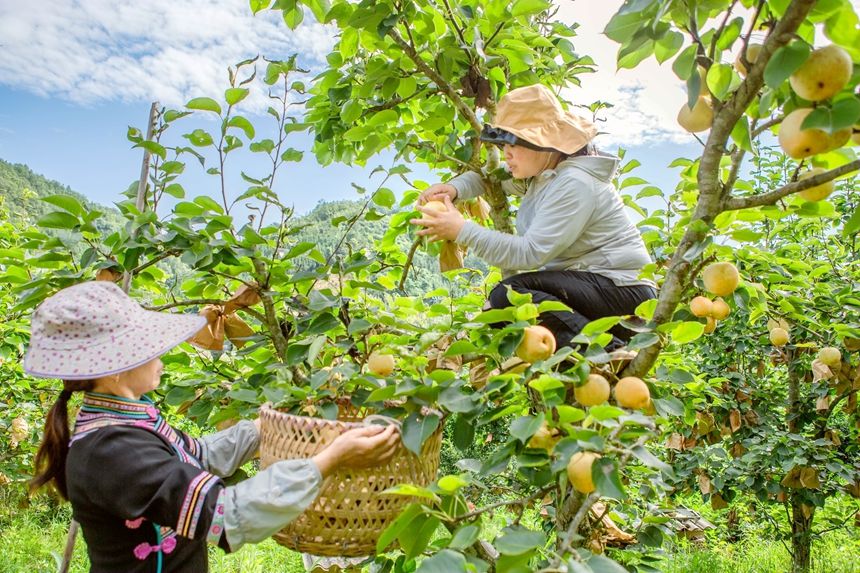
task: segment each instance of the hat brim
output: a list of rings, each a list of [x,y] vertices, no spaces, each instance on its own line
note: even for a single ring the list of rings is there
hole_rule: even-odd
[[[492,124],[493,127],[507,131],[528,142],[533,146],[540,149],[555,150],[568,155],[577,152],[594,139],[598,133],[596,126],[588,120],[566,111],[562,120],[537,126],[522,128],[515,126],[500,124]]]
[[[128,327],[120,334],[110,335],[99,341],[83,343],[75,347],[52,347],[48,344],[31,344],[24,360],[24,371],[35,377],[69,380],[84,380],[102,377],[130,370],[159,357],[197,333],[207,322],[204,316],[148,311],[142,309],[130,318]]]

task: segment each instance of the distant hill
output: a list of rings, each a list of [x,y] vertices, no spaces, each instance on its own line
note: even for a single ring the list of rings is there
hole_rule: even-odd
[[[34,172],[27,165],[10,163],[0,159],[0,195],[4,206],[13,221],[33,224],[46,214],[58,208],[39,199],[54,195],[68,195],[73,197],[89,209],[102,211],[105,215],[96,224],[99,229],[106,231],[116,228],[124,222],[118,210],[97,204],[89,200],[83,195],[56,181],[50,180]]]
[[[3,208],[9,212],[12,220],[27,225],[33,225],[43,216],[57,208],[39,199],[53,195],[71,195],[89,209],[96,209],[106,214],[96,224],[106,235],[126,222],[117,209],[100,205],[89,200],[66,185],[48,179],[34,172],[27,165],[9,163],[0,159],[0,193]],[[303,227],[295,236],[296,241],[313,242],[326,257],[336,248],[346,228],[345,222],[338,226],[332,225],[332,220],[338,217],[351,217],[361,209],[365,200],[342,200],[320,203],[308,213],[294,219],[294,224]],[[451,286],[438,271],[438,261],[419,250],[414,258],[405,289],[411,293],[427,292],[441,286]],[[347,254],[349,249],[356,250],[373,247],[374,240],[381,238],[388,228],[388,216],[375,221],[360,220],[352,228],[346,241],[341,244],[342,253]],[[466,266],[486,271],[486,265],[474,257],[467,257]],[[398,239],[398,247],[405,252],[411,247],[405,236]],[[184,267],[179,260],[173,263]]]

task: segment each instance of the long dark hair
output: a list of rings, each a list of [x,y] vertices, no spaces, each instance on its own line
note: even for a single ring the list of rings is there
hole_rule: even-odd
[[[54,405],[48,413],[45,424],[43,438],[35,458],[35,474],[28,484],[31,494],[48,484],[53,486],[63,499],[68,499],[68,493],[65,473],[66,463],[69,447],[70,433],[68,415],[68,403],[74,391],[90,391],[94,385],[94,380],[77,380],[73,381],[64,381],[64,387]]]

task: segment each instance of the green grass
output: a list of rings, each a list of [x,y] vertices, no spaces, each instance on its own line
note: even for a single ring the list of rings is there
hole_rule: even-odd
[[[681,543],[665,562],[664,573],[785,573],[790,571],[790,557],[784,546],[780,542],[759,538],[750,538],[734,544],[714,542],[703,548]],[[852,537],[846,532],[835,532],[813,544],[813,570],[817,573],[860,573],[860,541]]]
[[[58,506],[43,497],[37,498],[30,506],[20,506],[20,496],[0,486],[0,573],[53,573],[65,542],[71,512],[67,505]],[[714,531],[706,546],[700,547],[681,541],[668,552],[663,567],[665,573],[786,573],[790,566],[790,557],[781,543],[766,539],[764,535],[748,533],[742,541],[734,544],[722,542]],[[300,555],[269,540],[259,544],[245,546],[235,553],[227,555],[217,548],[210,548],[210,572],[215,573],[304,573]],[[852,527],[845,530],[831,532],[813,545],[814,572],[819,573],[860,573],[860,540]],[[71,569],[71,573],[87,573],[89,568],[83,539],[78,537]],[[504,526],[504,517],[497,515],[490,527],[496,531]]]

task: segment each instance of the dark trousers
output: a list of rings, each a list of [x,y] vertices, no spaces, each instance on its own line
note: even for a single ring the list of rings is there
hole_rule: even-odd
[[[540,316],[540,323],[554,333],[559,348],[570,344],[571,339],[580,332],[590,321],[609,316],[632,315],[639,304],[658,295],[655,288],[646,285],[616,286],[611,279],[597,274],[581,271],[536,271],[511,276],[500,282],[489,294],[489,303],[494,308],[504,308],[511,305],[507,297],[507,285],[519,293],[530,293],[534,304],[549,300],[559,301],[571,308],[573,312],[556,311],[544,313]],[[622,346],[636,333],[617,324],[610,331],[614,338],[606,348],[611,351]]]

